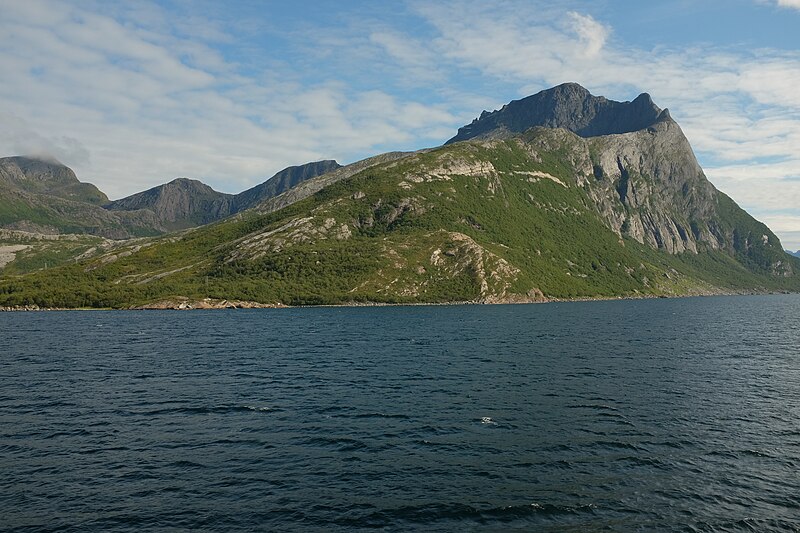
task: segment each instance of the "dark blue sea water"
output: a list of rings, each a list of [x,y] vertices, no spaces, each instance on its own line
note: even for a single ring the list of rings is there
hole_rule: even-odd
[[[793,531],[800,527],[800,295],[493,306],[403,307],[164,312],[160,311],[0,313],[0,529],[8,531],[86,531],[195,530],[333,531],[381,529],[388,531]]]

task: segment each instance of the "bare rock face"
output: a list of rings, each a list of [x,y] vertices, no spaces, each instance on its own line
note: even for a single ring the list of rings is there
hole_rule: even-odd
[[[697,252],[699,243],[715,250],[725,246],[725,236],[713,232],[718,192],[706,178],[678,124],[664,115],[659,121],[646,129],[631,133],[598,137],[586,140],[592,161],[592,196],[611,228],[650,246],[670,253]]]
[[[723,250],[756,269],[778,275],[792,275],[791,264],[783,260],[778,238],[764,225],[753,219],[707,180],[683,132],[666,109],[661,110],[645,92],[630,102],[618,102],[591,95],[585,88],[573,83],[567,83],[519,100],[513,101],[494,112],[484,112],[470,124],[462,127],[448,143],[466,140],[494,141],[519,137],[528,145],[535,160],[537,150],[551,151],[560,161],[574,167],[576,184],[583,187],[594,203],[597,211],[608,227],[617,233],[671,254],[700,252],[704,250]]]
[[[533,128],[518,138],[534,160],[544,153],[556,153],[574,172],[574,186],[582,187],[591,200],[596,211],[605,225],[621,236],[629,237],[658,250],[672,254],[687,253],[697,254],[709,250],[722,250],[754,270],[778,276],[788,276],[794,274],[791,262],[786,261],[779,240],[767,226],[755,220],[708,181],[679,125],[663,112],[658,121],[645,129],[633,132],[584,138],[563,129]]]
[[[121,212],[147,210],[153,213],[159,230],[166,231],[178,230],[213,222],[231,214],[233,196],[215,191],[210,187],[197,180],[180,178],[170,182],[113,202],[108,203],[104,207],[110,211]]]
[[[499,110],[491,112],[485,111],[470,124],[459,129],[457,135],[446,144],[471,139],[486,139],[507,138],[535,126],[567,129],[582,137],[587,137],[632,132],[647,128],[660,119],[662,112],[653,102],[648,94],[644,93],[631,102],[618,102],[591,95],[588,90],[575,83],[566,83],[519,100],[512,101]]]

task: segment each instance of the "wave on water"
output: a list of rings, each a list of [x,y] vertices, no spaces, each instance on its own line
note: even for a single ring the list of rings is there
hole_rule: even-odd
[[[518,521],[523,521],[535,523],[536,519],[550,519],[563,516],[586,514],[591,516],[595,511],[595,504],[584,504],[572,506],[532,502],[532,503],[483,508],[466,504],[450,503],[436,503],[398,507],[390,509],[377,510],[362,517],[337,520],[338,524],[353,527],[379,528],[392,526],[396,527],[400,524],[415,525],[424,524],[429,526],[442,522],[468,522],[488,525],[502,523],[508,524]]]
[[[241,412],[257,412],[266,413],[278,411],[277,407],[249,405],[213,405],[211,406],[183,406],[165,407],[156,409],[129,411],[126,413],[132,415],[157,416],[180,414],[195,415],[218,414]]]

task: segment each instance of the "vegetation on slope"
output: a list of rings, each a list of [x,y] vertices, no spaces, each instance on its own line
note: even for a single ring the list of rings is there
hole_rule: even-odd
[[[533,301],[545,298],[565,298],[697,294],[719,291],[798,290],[798,277],[769,275],[770,257],[765,257],[761,270],[723,249],[669,255],[609,229],[571,165],[569,147],[555,144],[532,155],[530,146],[517,139],[484,143],[459,143],[372,167],[272,214],[248,212],[214,224],[156,239],[135,241],[92,259],[22,277],[6,276],[0,283],[0,305],[36,305],[60,307],[126,307],[175,297],[232,299],[295,305],[358,302]],[[738,220],[740,210],[721,196],[722,208],[730,211],[720,223],[746,229],[752,219]],[[760,246],[751,237],[745,247]]]

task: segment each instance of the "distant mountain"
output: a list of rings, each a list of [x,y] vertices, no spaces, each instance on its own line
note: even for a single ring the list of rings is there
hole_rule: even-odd
[[[250,208],[269,198],[275,197],[284,192],[307,180],[341,168],[341,165],[334,160],[324,160],[297,166],[291,166],[282,170],[264,182],[252,188],[235,195],[233,205],[236,212],[242,211]]]
[[[204,183],[192,179],[180,178],[167,183],[104,205],[105,209],[114,212],[123,212],[144,210],[152,213],[157,223],[157,229],[161,231],[175,231],[210,223],[232,214],[233,196],[216,191]]]
[[[108,197],[92,184],[80,182],[72,170],[57,161],[29,157],[15,156],[0,159],[0,228],[28,231],[45,234],[72,233],[96,235],[114,239],[148,236],[194,227],[216,221],[254,206],[308,179],[341,167],[334,161],[320,161],[284,169],[265,182],[237,195],[221,193],[197,180],[181,178],[116,201],[109,201]]]
[[[289,167],[279,172],[264,182],[239,194],[232,195],[219,192],[199,181],[185,178],[180,178],[163,185],[105,204],[105,208],[112,211],[131,211],[144,210],[152,212],[158,223],[158,229],[165,231],[174,231],[207,224],[227,217],[250,208],[267,199],[276,196],[302,182],[340,167],[336,161],[328,160]]]
[[[796,257],[800,257],[800,250],[794,251],[794,252],[787,250],[786,251],[787,253],[791,255]]]
[[[626,133],[642,130],[669,116],[667,111],[660,110],[653,102],[648,94],[644,93],[631,102],[618,102],[591,95],[584,87],[574,83],[566,83],[519,100],[515,100],[493,112],[485,111],[470,124],[459,129],[458,134],[446,143],[451,143],[471,139],[507,138],[535,126],[566,129],[582,137],[590,137]]]
[[[102,205],[108,201],[108,197],[92,184],[80,182],[72,170],[55,160],[38,159],[29,157],[15,156],[0,159],[0,185],[33,194],[42,194],[74,201]]]
[[[707,181],[680,126],[644,95],[631,102],[612,102],[571,83],[536,95],[522,106],[511,103],[462,136],[476,136],[427,151],[382,154],[314,177],[231,218],[187,232],[125,244],[80,262],[0,283],[0,306],[31,304],[55,306],[173,306],[178,296],[182,305],[228,305],[232,300],[274,304],[329,304],[359,302],[524,302],[574,298],[662,296],[800,290],[800,260],[785,254],[777,236]],[[70,279],[69,288],[53,280]]]
[[[156,222],[152,213],[133,212],[118,215],[103,209],[102,205],[108,201],[107,196],[91,184],[80,182],[72,170],[57,161],[23,157],[0,158],[0,228],[48,234],[73,233],[95,235],[116,239],[159,234],[153,227]]]

